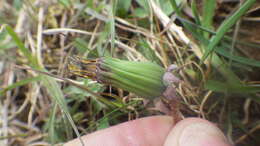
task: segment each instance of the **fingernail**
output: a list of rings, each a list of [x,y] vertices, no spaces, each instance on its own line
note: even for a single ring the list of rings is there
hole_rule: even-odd
[[[229,145],[225,137],[221,131],[215,126],[212,124],[203,122],[199,122],[197,123],[191,124],[183,129],[179,139],[179,145],[182,146],[227,146]]]

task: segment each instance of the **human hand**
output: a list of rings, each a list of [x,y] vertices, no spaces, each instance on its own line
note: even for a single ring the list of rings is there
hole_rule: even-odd
[[[152,116],[131,121],[120,124],[103,130],[98,131],[88,135],[82,136],[85,146],[230,146],[225,137],[223,133],[213,124],[205,120],[198,118],[187,118],[179,122],[175,125],[173,125],[173,121],[171,117],[167,116]],[[75,139],[65,144],[65,146],[81,146],[79,139]]]

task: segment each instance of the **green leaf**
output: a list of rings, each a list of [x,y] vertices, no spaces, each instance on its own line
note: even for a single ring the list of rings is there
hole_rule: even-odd
[[[133,0],[118,0],[116,8],[116,15],[120,17],[126,17],[128,12],[131,5],[131,1]]]
[[[99,130],[107,128],[110,126],[108,117],[103,117],[105,118],[101,118],[103,119],[98,123],[97,130]]]
[[[41,80],[41,76],[37,76],[35,77],[30,77],[14,83],[5,88],[1,90],[0,91],[0,96],[3,96],[4,93],[8,91],[18,87],[21,86],[25,85],[32,82],[40,81]]]
[[[13,3],[13,7],[17,10],[19,11],[22,7],[23,5],[23,1],[25,0],[14,0]]]
[[[50,144],[55,144],[56,142],[60,142],[58,134],[56,130],[55,131],[55,127],[56,123],[55,125],[56,118],[57,104],[55,104],[51,111],[50,118],[49,117],[48,121],[45,126],[47,128],[43,130],[49,131],[48,132],[49,136],[46,138],[52,143]]]
[[[75,122],[79,122],[83,120],[85,116],[85,113],[83,112],[78,112],[73,115],[73,119]]]
[[[81,101],[85,100],[87,96],[91,96],[93,95],[88,92],[84,90],[74,86],[69,86],[62,91],[66,92],[64,93],[71,96],[71,98],[75,98],[77,101]],[[83,86],[87,87],[87,88],[95,93],[98,93],[103,91],[104,90],[103,85],[100,84],[92,81],[93,80],[87,79],[83,79],[81,80],[85,82],[84,83]]]
[[[212,29],[213,27],[212,22],[213,24],[213,19],[215,11],[216,4],[216,0],[203,0],[203,12],[202,19],[201,24],[202,22],[202,26],[208,29]],[[204,32],[205,35],[204,35],[207,39],[209,35],[209,33],[205,32]]]
[[[151,61],[157,64],[160,64],[160,61],[155,54],[155,51],[153,50],[152,49],[148,43],[144,40],[140,40],[138,43],[138,48],[140,52],[144,55],[146,59]]]
[[[80,38],[76,38],[73,43],[74,45],[78,50],[80,54],[84,54],[90,52],[90,49],[86,46],[88,46],[88,43],[84,40]]]
[[[48,93],[53,97],[54,101],[58,104],[65,115],[70,123],[77,136],[80,137],[80,135],[74,122],[73,121],[73,120],[70,114],[65,100],[62,92],[60,88],[58,83],[51,77],[43,75],[43,80],[42,80],[44,85],[47,89]]]
[[[70,0],[58,0],[59,3],[63,5],[67,8],[69,8],[71,4]]]
[[[236,12],[225,20],[220,26],[217,31],[215,36],[213,36],[210,40],[210,42],[201,60],[201,62],[204,62],[206,59],[215,48],[216,46],[224,36],[225,33],[241,18],[243,14],[245,14],[250,7],[254,4],[256,0],[247,0]]]
[[[228,58],[234,61],[244,64],[257,67],[260,67],[260,61],[255,60],[248,58],[240,56],[237,56],[227,51],[223,48],[221,47],[217,47],[216,52],[221,55],[223,55],[223,56]]]
[[[170,0],[159,0],[159,3],[162,10],[166,15],[169,15],[173,13],[174,11],[174,9],[172,5]],[[179,8],[180,6],[183,1],[184,0],[176,0],[176,3]]]
[[[16,44],[19,49],[20,49],[23,54],[29,61],[32,65],[33,67],[37,67],[38,65],[37,60],[32,54],[29,49],[25,47],[23,43],[19,38],[12,28],[8,25],[5,25],[6,30],[8,33],[12,38]]]
[[[199,26],[201,25],[201,22],[199,13],[197,8],[196,1],[194,0],[192,0],[191,7],[193,15],[195,19],[196,24]]]
[[[169,0],[159,0],[159,3],[162,10],[166,15],[169,15],[174,12],[174,10]],[[179,2],[180,4],[180,1]]]
[[[149,4],[147,0],[136,0],[136,1],[140,6],[146,10],[146,12],[149,12],[149,8],[150,10],[149,5]]]
[[[133,11],[134,16],[141,18],[144,18],[148,16],[149,15],[147,11],[145,9],[141,8],[138,8],[134,9],[134,13]]]
[[[223,82],[215,80],[208,80],[205,84],[205,88],[216,92],[233,93],[240,93],[244,94],[249,93],[256,93],[260,92],[260,85],[256,86],[258,85],[252,86],[254,85],[237,84],[227,83],[229,82]]]

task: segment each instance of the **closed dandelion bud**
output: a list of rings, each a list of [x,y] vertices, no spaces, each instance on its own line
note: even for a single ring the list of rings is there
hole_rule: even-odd
[[[111,85],[133,93],[140,96],[149,98],[153,98],[162,95],[166,88],[162,80],[165,72],[165,69],[156,64],[149,62],[143,62],[127,61],[114,58],[110,57],[105,57],[99,58],[95,60],[83,60],[77,57],[72,59],[69,66],[69,70],[74,74],[84,77],[88,77],[93,79],[101,83]]]

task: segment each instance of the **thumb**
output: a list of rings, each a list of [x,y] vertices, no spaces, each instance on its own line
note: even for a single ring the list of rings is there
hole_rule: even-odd
[[[205,120],[198,118],[188,118],[183,120],[176,124],[176,125],[170,132],[165,141],[164,146],[230,146],[230,145],[227,140],[223,133],[213,124]]]

